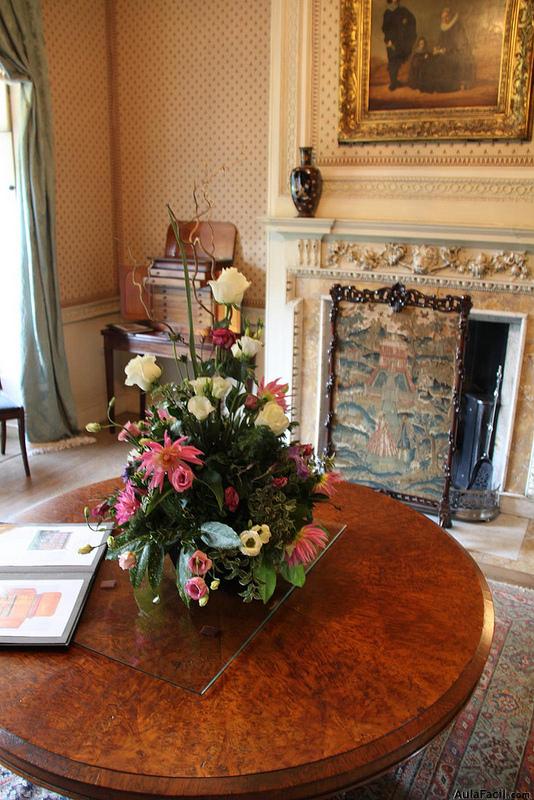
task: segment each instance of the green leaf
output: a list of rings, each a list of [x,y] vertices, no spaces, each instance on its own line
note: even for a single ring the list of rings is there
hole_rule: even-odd
[[[188,560],[194,551],[189,548],[183,547],[180,552],[177,568],[177,578],[176,582],[179,594],[183,602],[189,607],[190,603],[190,599],[185,590],[185,583],[191,576],[188,566]]]
[[[150,543],[144,546],[138,559],[136,566],[130,570],[130,579],[134,588],[138,588],[140,585],[147,568],[150,552]]]
[[[300,588],[304,585],[306,578],[304,567],[302,564],[290,567],[286,562],[281,563],[280,572],[282,577],[290,583]]]
[[[150,546],[150,552],[148,562],[148,577],[151,588],[155,591],[158,587],[162,578],[165,552],[163,547],[159,544],[153,543]]]
[[[210,469],[204,469],[197,478],[202,483],[206,485],[213,493],[217,501],[218,506],[221,511],[223,510],[224,500],[224,493],[222,479],[221,475],[217,471]]]
[[[274,592],[276,587],[277,577],[275,568],[271,565],[262,561],[254,568],[254,576],[260,582],[258,587],[261,598],[265,604],[270,599]]]
[[[210,547],[221,549],[235,549],[241,545],[241,540],[235,531],[229,526],[223,523],[215,521],[202,523],[201,530],[201,540]]]

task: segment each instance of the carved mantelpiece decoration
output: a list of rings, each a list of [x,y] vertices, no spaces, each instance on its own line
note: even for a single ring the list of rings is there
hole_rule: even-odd
[[[387,242],[379,244],[367,244],[346,240],[328,241],[321,248],[321,242],[316,239],[299,239],[297,243],[297,265],[289,268],[289,273],[301,276],[343,278],[350,280],[358,278],[373,282],[386,282],[404,279],[409,274],[414,283],[489,292],[534,293],[533,270],[529,263],[531,257],[526,250],[508,250],[488,251],[456,246],[443,246],[430,243],[409,244],[397,242]]]

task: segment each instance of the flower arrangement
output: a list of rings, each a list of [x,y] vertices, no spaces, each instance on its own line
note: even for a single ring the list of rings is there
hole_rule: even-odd
[[[273,593],[279,578],[299,587],[305,583],[305,568],[327,544],[328,533],[312,519],[314,505],[331,497],[339,478],[330,459],[317,458],[311,445],[287,441],[297,425],[288,418],[288,385],[276,380],[256,382],[255,359],[262,346],[262,325],[245,324],[242,335],[230,328],[233,309],[239,309],[250,282],[235,267],[227,268],[210,284],[214,300],[223,310],[210,332],[211,348],[208,359],[198,357],[193,328],[190,275],[184,260],[189,316],[189,355],[177,358],[180,381],[160,384],[161,370],[152,355],[135,356],[126,367],[126,385],[137,385],[152,395],[145,419],[123,424],[117,437],[131,445],[124,474],[124,486],[85,515],[96,521],[113,520],[116,532],[108,539],[107,558],[118,560],[136,588],[146,578],[157,598],[166,552],[174,553],[177,587],[183,602],[205,605],[211,594],[227,581],[238,582],[240,595],[246,603],[257,599],[267,602]],[[170,212],[174,232],[179,242],[179,229],[174,215]],[[103,426],[92,422],[87,428],[94,432]],[[171,331],[173,341],[182,337]]]

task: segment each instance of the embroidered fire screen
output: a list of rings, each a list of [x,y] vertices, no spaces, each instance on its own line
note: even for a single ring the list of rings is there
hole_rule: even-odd
[[[450,525],[449,498],[452,459],[457,426],[468,315],[472,304],[470,297],[432,296],[398,285],[374,290],[360,290],[354,287],[333,286],[330,293],[332,298],[331,326],[332,334],[329,356],[327,439],[328,452],[336,454],[336,464],[346,479],[382,490],[419,508],[437,511],[441,525]]]

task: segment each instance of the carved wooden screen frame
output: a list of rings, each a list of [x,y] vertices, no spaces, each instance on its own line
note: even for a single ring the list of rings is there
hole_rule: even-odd
[[[335,413],[334,405],[336,381],[336,356],[339,339],[337,329],[337,323],[341,302],[364,303],[382,303],[390,306],[394,312],[401,313],[407,307],[430,309],[437,312],[458,315],[457,339],[454,368],[454,375],[451,400],[452,410],[451,422],[448,434],[448,446],[446,459],[443,466],[444,484],[441,499],[435,502],[431,498],[384,489],[382,491],[423,511],[437,511],[440,525],[446,527],[450,526],[450,513],[449,496],[451,481],[452,462],[457,433],[461,391],[464,371],[464,356],[468,318],[472,303],[470,296],[447,296],[428,295],[413,289],[409,289],[399,282],[393,286],[376,289],[359,289],[353,286],[334,285],[330,291],[332,306],[330,318],[331,324],[331,339],[328,354],[328,370],[327,397],[328,411],[325,425],[327,432],[327,454],[334,455],[332,432]]]

